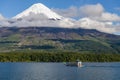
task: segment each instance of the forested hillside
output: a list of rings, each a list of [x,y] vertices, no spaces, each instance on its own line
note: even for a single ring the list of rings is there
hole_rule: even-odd
[[[58,28],[36,27],[28,27],[24,28],[24,27],[19,28],[15,27],[3,27],[1,28],[0,29],[0,52],[7,52],[14,51],[29,50],[33,51],[35,50],[42,51],[52,51],[50,52],[58,51],[58,52],[62,51],[62,52],[64,51],[85,53],[120,53],[120,36],[115,35],[111,34],[104,33],[94,30],[84,29],[78,28],[80,29],[74,29],[62,28]]]

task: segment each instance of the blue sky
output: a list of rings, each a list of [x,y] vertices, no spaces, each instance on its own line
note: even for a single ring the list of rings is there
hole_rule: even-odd
[[[107,12],[114,13],[120,15],[120,0],[0,0],[0,13],[4,16],[8,18],[10,18],[14,16],[24,10],[32,5],[32,4],[37,3],[42,3],[48,7],[51,8],[61,8],[59,9],[69,8],[70,6],[74,6],[78,7],[88,4],[95,4],[100,3],[104,8]]]

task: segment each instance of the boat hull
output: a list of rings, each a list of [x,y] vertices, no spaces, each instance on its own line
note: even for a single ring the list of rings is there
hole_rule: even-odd
[[[82,65],[80,64],[77,63],[79,62],[68,62],[67,61],[66,66],[71,66],[82,67]]]

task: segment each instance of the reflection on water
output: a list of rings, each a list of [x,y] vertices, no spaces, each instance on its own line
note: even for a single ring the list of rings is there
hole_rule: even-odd
[[[84,67],[80,68],[76,67],[72,67],[66,66],[62,63],[0,63],[0,80],[119,80],[120,78],[120,63],[83,63],[84,65]]]

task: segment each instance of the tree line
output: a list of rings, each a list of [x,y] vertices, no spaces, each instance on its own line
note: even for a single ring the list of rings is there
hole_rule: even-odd
[[[0,62],[73,62],[77,60],[78,59],[84,62],[116,62],[120,61],[120,54],[101,54],[87,53],[83,53],[85,54],[81,53],[69,52],[65,52],[59,53],[61,52],[57,53],[51,52],[52,53],[48,52],[30,52],[32,53],[26,52],[9,52],[5,53],[0,53]]]

